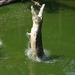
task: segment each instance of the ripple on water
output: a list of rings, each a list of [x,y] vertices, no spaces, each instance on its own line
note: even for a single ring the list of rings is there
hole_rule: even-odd
[[[33,56],[32,51],[31,53],[31,48],[29,46],[25,51],[25,55],[30,59],[37,62],[50,63],[60,62],[61,60],[61,56],[57,57],[58,56],[51,56],[51,51],[49,50],[44,49],[44,54],[45,52],[46,57],[43,57],[44,60],[42,60],[36,56]],[[49,53],[49,51],[50,51],[50,52]]]
[[[75,72],[66,72],[66,75],[75,75]]]

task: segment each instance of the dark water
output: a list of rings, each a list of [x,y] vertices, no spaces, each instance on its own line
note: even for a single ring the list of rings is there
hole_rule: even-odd
[[[23,4],[21,3],[17,3],[8,5],[1,7],[0,8],[0,75],[75,75],[75,1],[62,1],[60,4],[61,8],[60,6],[55,12],[55,7],[54,9],[53,7],[54,11],[49,10],[48,5],[45,7],[44,18],[42,30],[42,34],[43,45],[45,49],[49,54],[49,58],[48,61],[42,62],[37,62],[33,60],[31,60],[27,57],[25,52],[27,49],[28,37],[27,39],[26,33],[27,31],[30,32],[30,29],[32,25],[31,15],[29,5],[30,7],[30,3]]]

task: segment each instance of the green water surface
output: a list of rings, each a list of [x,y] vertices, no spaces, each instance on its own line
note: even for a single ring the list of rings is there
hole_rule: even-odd
[[[65,1],[61,0],[61,1],[58,0],[58,2],[50,2],[50,5],[49,2],[45,2],[46,4],[43,17],[44,16],[42,28],[42,34],[43,46],[50,55],[49,58],[49,60],[44,62],[35,62],[34,60],[30,60],[26,55],[25,51],[27,48],[28,39],[26,35],[26,32],[30,32],[30,30],[32,26],[31,14],[30,9],[31,4],[30,2],[24,3],[17,3],[11,4],[4,6],[0,7],[0,75],[75,75],[75,1],[73,0]]]

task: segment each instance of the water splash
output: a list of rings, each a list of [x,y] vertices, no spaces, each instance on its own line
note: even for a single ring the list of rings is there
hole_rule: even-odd
[[[41,62],[41,59],[36,56],[35,57],[31,51],[31,48],[27,48],[25,51],[25,53],[28,58],[38,62]]]
[[[46,56],[43,56],[42,59],[38,58],[38,56],[34,56],[31,49],[30,44],[30,39],[29,38],[31,37],[27,36],[27,34],[25,35],[28,37],[29,41],[27,45],[27,49],[25,51],[25,55],[30,59],[34,61],[38,62],[51,63],[60,62],[62,60],[60,60],[62,56],[52,55],[51,50],[48,50],[44,48],[44,52]]]
[[[56,62],[60,62],[61,61],[58,56],[58,59],[56,55],[56,57],[52,56],[51,55],[51,51],[49,50],[44,49],[44,54],[45,52],[46,57],[43,57],[43,59],[38,58],[38,56],[33,56],[33,52],[32,54],[31,49],[29,46],[25,51],[25,55],[30,59],[37,62],[42,62],[47,64],[50,63],[52,64]]]
[[[27,49],[25,50],[25,54],[28,58],[33,60],[37,62],[43,62],[47,60],[47,57],[49,57],[51,52],[48,52],[48,50],[44,49],[44,52],[46,56],[43,56],[41,60],[38,56],[34,56],[32,52],[29,44],[31,42],[28,42]]]
[[[3,43],[1,39],[0,40],[0,45],[1,47]]]

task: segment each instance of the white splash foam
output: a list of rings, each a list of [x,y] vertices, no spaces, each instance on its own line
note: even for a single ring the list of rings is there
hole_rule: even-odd
[[[51,51],[49,50],[44,49],[44,53],[46,54],[42,57],[42,59],[38,58],[38,56],[34,56],[34,54],[32,52],[31,48],[30,48],[30,41],[28,42],[27,49],[25,50],[25,55],[30,59],[31,59],[38,62],[43,62],[47,60],[47,57],[49,57],[51,53]],[[29,38],[26,33],[26,36]],[[47,55],[45,56],[45,55]]]
[[[31,49],[28,45],[28,47],[25,51],[25,54],[28,58],[33,60],[37,62],[43,62],[48,59],[45,57],[49,57],[51,52],[47,51],[49,50],[44,49],[44,52],[46,56],[43,56],[42,59],[38,58],[38,56],[34,56],[32,52],[31,53]],[[46,61],[46,63],[47,63],[47,62]]]
[[[25,51],[25,54],[28,58],[38,62],[41,62],[41,59],[36,56],[35,57],[31,51],[31,48],[27,48]]]
[[[2,40],[0,40],[0,47],[3,43]]]

